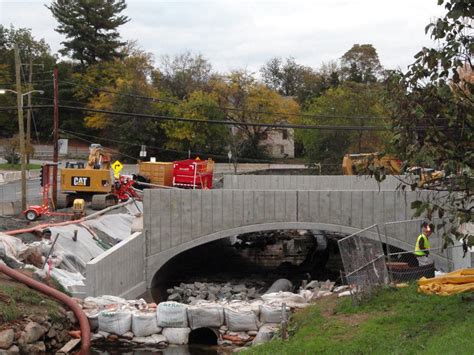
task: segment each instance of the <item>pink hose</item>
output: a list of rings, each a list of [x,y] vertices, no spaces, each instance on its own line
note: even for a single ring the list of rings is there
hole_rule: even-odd
[[[90,328],[88,319],[78,304],[69,296],[31,278],[3,264],[0,264],[0,271],[10,277],[48,296],[50,296],[58,300],[68,306],[74,313],[80,324],[81,336],[81,350],[80,354],[85,355],[89,353],[91,338]]]

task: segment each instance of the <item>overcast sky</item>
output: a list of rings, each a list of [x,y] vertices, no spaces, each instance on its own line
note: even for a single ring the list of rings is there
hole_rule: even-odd
[[[142,49],[152,53],[157,60],[163,54],[174,55],[189,50],[194,53],[202,53],[219,72],[243,67],[256,72],[266,61],[275,56],[284,57],[293,56],[298,63],[317,68],[324,62],[340,58],[353,44],[372,43],[377,50],[382,64],[385,68],[404,68],[413,61],[413,55],[424,46],[433,46],[432,42],[424,32],[424,28],[433,18],[443,16],[444,8],[436,5],[437,0],[275,0],[271,1],[255,0],[223,0],[207,1],[197,0],[175,1],[151,0],[127,0],[128,7],[124,13],[132,20],[120,28],[121,36],[127,40],[137,40]],[[0,0],[0,21],[2,25],[31,28],[36,38],[44,38],[55,53],[60,48],[63,37],[53,30],[58,24],[44,5],[52,2],[43,0]]]

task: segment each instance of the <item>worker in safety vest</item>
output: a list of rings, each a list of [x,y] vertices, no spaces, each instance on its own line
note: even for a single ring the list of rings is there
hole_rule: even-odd
[[[422,225],[422,233],[418,236],[415,247],[415,256],[417,257],[418,263],[421,266],[431,264],[434,262],[429,254],[430,245],[429,238],[432,233],[432,228],[428,223],[424,222]]]

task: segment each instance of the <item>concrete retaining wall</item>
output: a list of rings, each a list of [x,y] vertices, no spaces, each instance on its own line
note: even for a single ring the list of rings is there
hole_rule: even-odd
[[[388,176],[386,180],[378,184],[375,179],[368,176],[346,176],[342,175],[326,176],[304,175],[224,175],[224,189],[255,190],[265,190],[269,189],[274,190],[335,190],[339,191],[346,190],[371,190],[375,191],[382,190],[387,190],[391,191],[396,190],[401,181],[394,176]]]
[[[86,264],[86,292],[87,296],[97,296],[107,294],[114,295],[129,299],[137,297],[146,291],[145,270],[145,244],[143,240],[144,237],[141,232],[137,232],[127,239],[119,243],[99,256]]]
[[[22,211],[21,205],[21,201],[5,201],[7,202],[0,201],[0,216],[12,216],[19,215]],[[41,203],[41,198],[35,198],[33,199],[29,198],[27,202],[27,205],[40,205]]]
[[[6,183],[19,180],[21,179],[21,171],[3,171],[1,172],[0,173],[0,184]],[[28,179],[33,178],[38,178],[40,175],[40,170],[28,170],[30,171],[26,171],[26,176]]]

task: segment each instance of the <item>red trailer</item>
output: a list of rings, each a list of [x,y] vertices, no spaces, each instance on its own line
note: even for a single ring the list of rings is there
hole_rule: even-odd
[[[212,189],[213,169],[214,163],[211,159],[203,161],[198,159],[186,159],[188,160],[176,161],[173,164],[173,186],[196,189]]]

